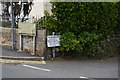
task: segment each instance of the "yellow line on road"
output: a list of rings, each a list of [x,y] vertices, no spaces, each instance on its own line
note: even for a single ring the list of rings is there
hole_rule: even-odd
[[[5,60],[1,59],[0,62],[1,63],[26,63],[39,64],[46,64],[46,62],[44,61],[31,61],[19,60]]]
[[[29,58],[33,58],[34,60],[34,58],[38,59],[36,58],[40,59],[44,59],[44,57],[19,57],[7,56],[0,56],[0,57],[9,58],[22,58],[20,59],[24,58],[28,59]]]

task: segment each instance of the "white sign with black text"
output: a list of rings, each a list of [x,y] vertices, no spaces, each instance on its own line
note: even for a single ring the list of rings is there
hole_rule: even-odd
[[[60,46],[60,35],[49,35],[51,36],[47,36],[47,47],[53,47]]]

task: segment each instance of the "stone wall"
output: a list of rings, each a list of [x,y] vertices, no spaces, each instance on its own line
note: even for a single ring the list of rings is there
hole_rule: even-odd
[[[39,56],[43,56],[44,52],[46,48],[46,30],[37,30],[36,43],[36,53],[35,54]],[[11,46],[12,42],[11,38],[12,40],[11,35],[11,28],[0,27],[1,31],[0,29],[0,34],[2,34],[2,36],[0,36],[0,43],[6,44],[7,46],[11,47],[12,45]],[[30,53],[34,52],[33,51],[33,37],[31,36],[23,35],[22,37],[23,41],[22,39],[23,44],[22,42],[23,46],[22,49],[23,47],[23,51]],[[18,50],[20,49],[19,44],[20,43],[19,40],[19,36],[18,29],[14,29],[15,39],[15,49],[19,49]]]

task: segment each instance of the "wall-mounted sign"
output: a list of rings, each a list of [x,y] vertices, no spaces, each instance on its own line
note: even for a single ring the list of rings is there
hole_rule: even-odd
[[[32,23],[23,22],[19,22],[21,23],[18,23],[19,33],[20,34],[33,35],[35,35],[36,31],[36,25]]]
[[[60,46],[60,35],[49,35],[51,36],[47,36],[47,47],[53,47]]]

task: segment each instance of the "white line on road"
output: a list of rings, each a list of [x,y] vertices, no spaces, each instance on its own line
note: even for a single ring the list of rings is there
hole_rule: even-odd
[[[80,76],[80,78],[90,80],[94,80],[96,79],[89,78],[84,76]]]
[[[47,71],[48,71],[48,72],[52,70],[41,68],[40,68],[28,65],[24,65],[22,66],[27,67],[40,70]]]
[[[88,77],[80,76],[81,77],[79,78],[88,79]]]

